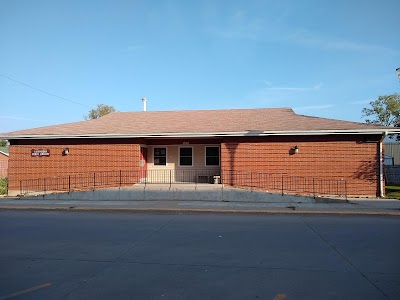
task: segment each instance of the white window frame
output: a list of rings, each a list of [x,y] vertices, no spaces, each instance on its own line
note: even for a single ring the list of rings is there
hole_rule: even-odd
[[[179,146],[178,153],[178,163],[179,167],[193,167],[194,165],[194,147],[192,146]],[[181,165],[181,159],[180,161],[181,155],[180,150],[183,148],[191,148],[192,150],[192,164],[190,165]]]
[[[162,145],[160,146],[153,146],[153,150],[152,152],[153,156],[153,160],[152,165],[155,167],[167,167],[168,165],[168,147],[166,146],[162,146]],[[166,150],[166,164],[164,165],[156,165],[155,162],[155,149],[157,148],[165,148]]]
[[[205,145],[204,158],[204,163],[205,167],[219,167],[221,164],[221,153],[220,146],[218,145],[207,145],[206,147]],[[218,148],[218,156],[219,160],[218,161],[218,165],[207,165],[207,148],[212,148],[210,147],[217,148]]]

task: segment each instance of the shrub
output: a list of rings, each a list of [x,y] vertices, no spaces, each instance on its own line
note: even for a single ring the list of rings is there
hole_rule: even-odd
[[[6,178],[0,178],[0,195],[5,195],[7,194],[8,184],[8,179]]]

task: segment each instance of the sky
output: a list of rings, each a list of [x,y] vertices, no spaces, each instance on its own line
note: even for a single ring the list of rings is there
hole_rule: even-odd
[[[327,118],[363,122],[361,110],[379,96],[400,92],[400,83],[395,70],[400,64],[399,12],[400,0],[338,0],[334,1],[290,0],[273,1],[199,0],[108,1],[56,0],[0,0],[0,132],[31,128],[70,122],[82,121],[90,109],[101,103],[114,106],[118,111],[142,111],[142,96],[147,98],[147,111],[291,107],[296,113]]]

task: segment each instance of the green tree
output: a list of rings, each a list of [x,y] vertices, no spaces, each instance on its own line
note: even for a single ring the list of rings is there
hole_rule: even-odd
[[[0,147],[6,147],[7,145],[7,140],[0,140]]]
[[[400,94],[395,93],[390,95],[379,96],[377,100],[370,102],[370,108],[363,108],[362,114],[368,124],[377,124],[381,125],[388,126],[400,127]],[[397,139],[400,140],[400,136],[397,136]]]
[[[97,119],[98,118],[112,112],[115,112],[116,110],[113,106],[109,106],[104,104],[99,104],[98,103],[97,108],[91,109],[88,114],[84,116],[84,119],[87,120]]]

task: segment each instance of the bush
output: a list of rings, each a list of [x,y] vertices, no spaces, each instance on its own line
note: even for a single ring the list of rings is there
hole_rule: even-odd
[[[5,195],[7,194],[8,186],[8,179],[6,178],[0,178],[0,195]]]

